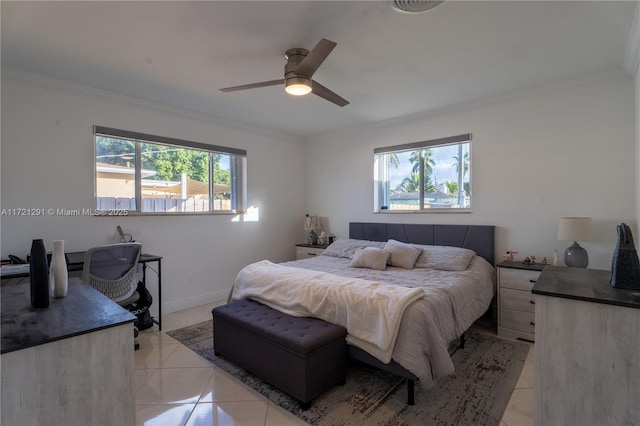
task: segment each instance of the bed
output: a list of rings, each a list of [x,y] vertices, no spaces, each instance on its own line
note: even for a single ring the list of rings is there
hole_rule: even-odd
[[[455,373],[450,355],[452,346],[461,340],[470,326],[488,310],[495,293],[494,244],[494,227],[477,225],[437,225],[369,223],[355,222],[349,224],[349,238],[339,238],[319,256],[275,265],[265,261],[250,265],[240,272],[230,296],[232,300],[250,298],[293,316],[314,316],[347,327],[350,357],[408,379],[408,403],[413,403],[414,384],[416,380],[424,389],[431,389],[440,378]],[[353,267],[366,251],[367,255],[375,253],[377,264]],[[378,255],[385,251],[393,253],[385,261],[393,264],[380,269]],[[372,334],[384,337],[384,342],[366,340]],[[369,304],[373,313],[378,312],[381,319],[366,316]],[[404,249],[411,252],[411,260],[404,259]],[[320,287],[321,295],[307,296]]]

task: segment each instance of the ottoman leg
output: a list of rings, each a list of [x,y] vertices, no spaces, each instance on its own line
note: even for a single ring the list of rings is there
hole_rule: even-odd
[[[414,380],[407,379],[408,392],[407,399],[407,404],[411,406],[415,405],[414,390],[415,383]]]
[[[304,411],[308,410],[311,406],[311,401],[305,402],[300,401],[299,404],[301,410]]]

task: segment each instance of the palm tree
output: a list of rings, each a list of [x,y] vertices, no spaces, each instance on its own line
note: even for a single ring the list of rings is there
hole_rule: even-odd
[[[388,154],[389,158],[389,164],[395,166],[396,170],[399,166],[399,161],[398,157],[396,153],[390,153],[392,154]]]
[[[453,157],[456,161],[453,165],[456,169],[458,176],[458,188],[467,189],[464,186],[464,177],[469,169],[469,153],[468,151],[463,154],[462,149],[464,145],[460,144],[458,146],[458,155]],[[458,205],[462,208],[464,198],[463,191],[458,191]]]
[[[464,153],[462,157],[462,161],[460,161],[459,156],[456,156],[452,157],[455,161],[455,163],[451,166],[455,168],[457,173],[459,173],[460,167],[461,162],[463,166],[463,176],[464,176],[468,173],[469,169],[469,153],[468,151]]]
[[[418,173],[420,161],[420,152],[418,151],[413,151],[410,156],[409,160],[413,166],[412,168],[412,172],[414,173]]]
[[[408,193],[411,192],[418,192],[420,187],[420,177],[418,173],[412,172],[409,176],[404,178],[402,182],[395,188],[395,191]]]
[[[449,193],[452,194],[457,194],[458,190],[458,182],[450,181],[446,181],[445,184]]]
[[[435,161],[431,158],[433,153],[431,149],[428,149],[420,151],[413,151],[410,156],[409,160],[413,165],[412,171],[415,173],[418,173],[420,161],[421,152],[424,159],[425,169],[425,174],[428,172],[430,175],[433,171],[432,166],[435,166]]]
[[[403,180],[395,189],[396,192],[402,192],[406,193],[415,192],[419,192],[420,188],[420,177],[418,173],[412,172],[409,176],[404,178]],[[431,192],[437,192],[438,190],[436,186],[432,182],[430,173],[424,175],[424,190],[426,193]]]

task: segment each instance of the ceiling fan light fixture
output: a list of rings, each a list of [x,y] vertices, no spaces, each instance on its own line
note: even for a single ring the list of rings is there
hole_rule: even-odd
[[[391,0],[390,3],[392,8],[396,11],[405,14],[418,14],[426,12],[432,10],[437,7],[444,3],[444,0]]]
[[[285,82],[285,90],[288,94],[296,96],[301,96],[309,94],[312,90],[311,81],[310,79],[299,77],[288,78]]]

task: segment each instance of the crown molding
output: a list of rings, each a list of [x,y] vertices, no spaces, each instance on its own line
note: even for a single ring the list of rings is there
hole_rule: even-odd
[[[299,144],[302,142],[302,138],[292,135],[240,122],[233,121],[225,118],[148,100],[132,96],[88,86],[34,73],[17,70],[13,68],[1,67],[0,74],[3,80],[15,81],[44,88],[52,88],[96,98],[119,102],[181,117],[242,131],[273,138],[283,141]]]
[[[640,60],[640,0],[636,5],[634,17],[629,34],[626,51],[624,67],[626,72],[634,78],[639,76]]]
[[[308,144],[323,142],[329,142],[336,139],[345,139],[364,132],[379,132],[400,126],[433,119],[454,114],[467,112],[541,95],[557,93],[561,91],[583,86],[590,86],[611,79],[628,78],[625,72],[618,67],[614,67],[592,74],[571,77],[496,95],[476,99],[465,102],[403,116],[391,118],[375,122],[370,122],[355,126],[338,129],[318,135],[309,137],[304,141]],[[469,133],[469,131],[461,128],[460,133]]]

